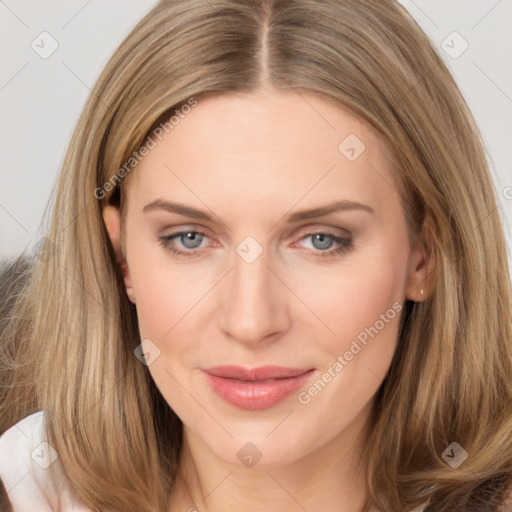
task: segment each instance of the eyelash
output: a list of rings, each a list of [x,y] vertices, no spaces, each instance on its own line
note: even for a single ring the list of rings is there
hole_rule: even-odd
[[[300,240],[303,240],[316,235],[325,235],[332,239],[334,243],[339,244],[339,247],[333,250],[327,250],[323,251],[317,250],[313,250],[311,253],[320,258],[326,258],[347,253],[353,249],[352,238],[347,238],[339,237],[334,234],[327,231],[318,231],[305,234]],[[159,238],[159,240],[162,246],[176,256],[182,256],[187,258],[191,258],[196,256],[202,249],[195,249],[184,251],[177,249],[172,246],[173,239],[179,238],[183,235],[190,233],[198,234],[206,238],[209,238],[207,234],[203,232],[194,230],[175,232],[174,234]]]

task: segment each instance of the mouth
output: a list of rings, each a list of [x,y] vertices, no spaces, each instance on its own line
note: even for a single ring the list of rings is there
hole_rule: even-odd
[[[246,368],[239,366],[216,366],[202,369],[212,390],[225,401],[239,408],[249,410],[259,410],[269,408],[284,400],[301,387],[307,382],[316,369],[308,368],[303,369],[275,366],[266,366],[254,368]]]

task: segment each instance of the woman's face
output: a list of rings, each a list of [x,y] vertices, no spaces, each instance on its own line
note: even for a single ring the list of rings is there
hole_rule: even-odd
[[[184,423],[186,437],[228,463],[250,465],[260,457],[259,467],[283,465],[360,432],[373,398],[389,367],[396,345],[402,305],[406,297],[418,301],[423,269],[423,251],[411,246],[390,159],[384,145],[368,126],[317,95],[261,90],[254,94],[204,97],[163,136],[139,164],[127,184],[127,207],[125,225],[126,286],[137,310],[142,345],[151,375],[163,396]],[[236,366],[246,370],[271,366],[292,368],[231,374],[219,366]],[[340,207],[328,213],[315,212],[335,204]]]

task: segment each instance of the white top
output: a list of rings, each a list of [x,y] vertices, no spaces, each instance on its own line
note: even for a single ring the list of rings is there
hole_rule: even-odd
[[[4,433],[0,438],[0,476],[12,505],[14,512],[94,512],[82,504],[73,496],[64,476],[58,460],[58,453],[45,441],[44,424],[44,413],[40,411],[29,416],[19,422]],[[56,464],[57,474],[61,477],[54,486],[48,475],[48,468]],[[412,512],[422,512],[427,504],[415,508]]]
[[[6,490],[14,512],[92,512],[92,510],[84,506],[73,496],[63,476],[54,486],[48,474],[48,468],[52,465],[57,465],[58,474],[63,475],[56,451],[45,441],[44,430],[44,412],[38,412],[23,419],[4,433],[0,438],[0,477]]]

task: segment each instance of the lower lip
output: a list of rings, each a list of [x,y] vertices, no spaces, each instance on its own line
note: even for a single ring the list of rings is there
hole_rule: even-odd
[[[303,374],[293,377],[263,381],[244,381],[214,376],[206,372],[206,376],[209,384],[215,393],[229,403],[240,408],[250,410],[259,410],[269,408],[277,404],[282,401],[305,384],[315,370],[311,370]]]

